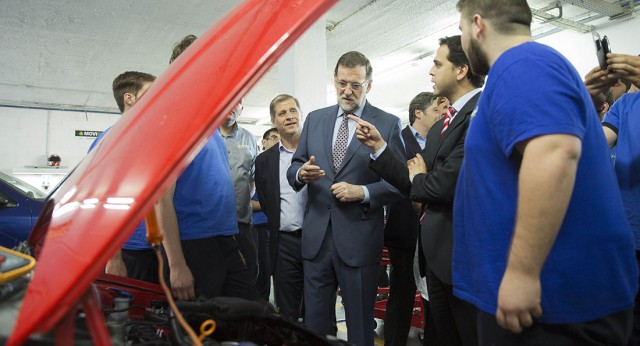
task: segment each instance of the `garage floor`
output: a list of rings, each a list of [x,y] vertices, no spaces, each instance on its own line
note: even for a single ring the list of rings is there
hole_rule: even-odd
[[[343,322],[338,322],[338,331],[337,335],[339,339],[347,340],[347,329],[346,324],[344,321],[344,309],[338,297],[338,302],[336,305],[336,314],[337,320]],[[416,328],[412,327],[410,331],[407,343],[407,346],[418,346],[423,344],[420,338],[422,331]],[[377,327],[375,331],[375,345],[384,345],[384,324],[383,320],[376,319]]]

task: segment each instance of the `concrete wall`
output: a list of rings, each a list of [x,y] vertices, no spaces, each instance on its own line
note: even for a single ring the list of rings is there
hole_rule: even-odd
[[[87,150],[96,137],[76,137],[75,130],[101,131],[112,125],[120,118],[120,114],[104,114],[36,109],[26,109],[10,107],[0,107],[0,170],[10,172],[14,169],[38,166],[46,166],[48,155],[57,153],[62,159],[61,166],[71,168],[75,167],[86,154]]]

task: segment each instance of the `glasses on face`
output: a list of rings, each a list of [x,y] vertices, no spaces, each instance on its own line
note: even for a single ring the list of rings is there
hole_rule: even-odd
[[[272,140],[277,141],[279,140],[279,137],[275,135],[272,135],[268,137],[268,140]]]
[[[369,81],[369,80],[360,83],[356,82],[347,82],[343,80],[341,80],[336,82],[336,84],[341,90],[345,90],[349,85],[352,91],[358,91],[362,89]]]

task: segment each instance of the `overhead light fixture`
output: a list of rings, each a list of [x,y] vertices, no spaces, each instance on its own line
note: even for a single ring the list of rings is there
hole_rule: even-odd
[[[259,119],[255,118],[245,117],[238,117],[236,121],[237,123],[242,124],[247,124],[252,125],[256,124]]]

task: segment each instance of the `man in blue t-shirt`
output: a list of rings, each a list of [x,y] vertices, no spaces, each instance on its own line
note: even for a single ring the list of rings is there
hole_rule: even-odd
[[[235,237],[238,233],[234,189],[228,163],[227,150],[219,129],[206,142],[201,150],[159,201],[156,207],[159,223],[164,232],[163,245],[168,265],[169,281],[173,295],[179,300],[192,300],[197,297],[206,299],[221,296],[239,297],[247,299],[257,299],[258,294],[243,257],[238,248],[238,243]],[[196,40],[195,35],[189,35],[174,46],[170,62],[172,62]]]
[[[640,138],[638,134],[640,130],[640,93],[623,94],[613,105],[607,113],[602,124],[608,146],[612,149],[615,145],[614,167],[624,206],[627,219],[633,232],[635,240],[636,257],[640,265]],[[640,85],[640,73],[634,68],[640,65],[640,57],[621,54],[609,54],[608,61],[612,72],[601,70],[599,66],[591,71],[585,78],[585,82],[594,102],[594,107],[599,107],[608,89],[614,90],[624,78]],[[631,339],[629,344],[636,345],[640,344],[640,295],[636,295],[634,313],[634,325]]]
[[[158,265],[157,258],[150,245],[146,240],[146,230],[145,223],[142,221],[124,245],[113,257],[109,259],[105,268],[105,273],[127,277],[154,283],[158,283]],[[155,80],[155,76],[145,73],[134,71],[128,71],[121,74],[115,78],[112,84],[113,94],[121,113],[125,116],[129,109],[140,100]],[[98,144],[107,133],[109,128],[100,134],[91,145],[88,151],[91,152]]]
[[[453,278],[455,295],[477,306],[479,344],[548,344],[553,345],[626,344],[630,331],[631,309],[638,284],[631,232],[625,218],[619,191],[615,187],[615,176],[608,161],[606,144],[598,118],[582,79],[567,60],[551,48],[532,42],[530,27],[532,16],[526,0],[460,0],[462,43],[474,71],[480,74],[489,73],[487,84],[470,123],[465,144],[465,154],[454,200],[454,235]]]

